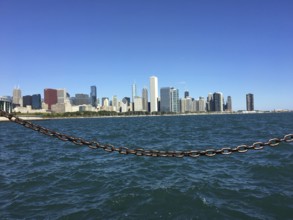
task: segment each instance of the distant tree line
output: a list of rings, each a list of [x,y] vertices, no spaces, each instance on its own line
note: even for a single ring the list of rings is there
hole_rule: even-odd
[[[90,111],[81,111],[77,112],[73,112],[57,113],[51,112],[53,113],[16,113],[16,115],[21,116],[27,116],[31,117],[34,116],[46,118],[60,118],[89,117],[94,117],[113,116],[149,116],[154,115],[158,116],[165,115],[182,115],[182,113],[168,112],[152,112],[152,113],[144,111],[130,111],[121,113],[114,111],[100,111],[96,112]],[[189,115],[189,112],[184,113]],[[205,114],[210,114],[206,112],[205,112]]]

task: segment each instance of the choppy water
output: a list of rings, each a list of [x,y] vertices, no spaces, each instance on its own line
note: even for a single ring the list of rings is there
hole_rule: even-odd
[[[293,219],[293,144],[283,143],[276,147],[258,151],[250,151],[244,154],[236,153],[228,156],[220,155],[210,158],[205,157],[180,159],[168,158],[139,157],[132,155],[122,155],[82,147],[48,137],[13,123],[0,123],[0,219],[147,219]],[[75,119],[40,121],[36,123],[64,133],[115,145],[128,147],[170,150],[219,148],[227,146],[232,147],[242,144],[251,144],[256,141],[264,141],[293,132],[293,113],[288,113],[276,114],[228,115],[158,117],[124,118]]]

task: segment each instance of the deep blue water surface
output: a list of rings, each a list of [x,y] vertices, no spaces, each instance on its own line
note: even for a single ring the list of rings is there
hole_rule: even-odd
[[[140,157],[132,155],[120,155],[116,153],[108,153],[102,150],[93,150],[83,146],[79,146],[43,135],[10,122],[2,122],[0,126],[0,219],[7,219],[293,219],[293,144],[283,143],[276,147],[267,147],[263,150],[210,157],[188,158],[166,158]],[[257,141],[266,141],[275,137],[282,137],[286,134],[293,133],[293,113],[288,113],[277,114],[213,115],[162,117],[73,119],[40,121],[35,123],[67,134],[118,146],[164,150],[178,150],[232,147],[242,144],[251,144]]]

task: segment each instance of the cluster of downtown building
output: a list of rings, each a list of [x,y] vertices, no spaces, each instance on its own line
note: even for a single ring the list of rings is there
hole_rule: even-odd
[[[113,96],[111,100],[107,97],[97,98],[97,91],[96,86],[90,86],[90,94],[77,94],[73,97],[70,96],[65,89],[56,89],[48,88],[44,89],[44,99],[42,99],[40,94],[28,95],[22,96],[19,88],[13,89],[13,97],[10,98],[11,102],[11,108],[14,112],[29,113],[41,113],[52,112],[59,113],[85,111],[101,111],[130,112],[144,112],[179,113],[206,112],[232,112],[232,99],[229,95],[225,103],[222,92],[209,93],[207,98],[201,97],[197,99],[191,98],[188,91],[184,91],[184,97],[180,99],[179,96],[179,90],[173,87],[164,87],[160,88],[160,95],[159,97],[158,78],[153,75],[150,79],[150,91],[146,88],[142,88],[141,97],[137,92],[136,84],[132,84],[132,97],[125,97],[119,101],[117,96]],[[254,111],[254,99],[253,94],[246,94],[246,101],[247,111]],[[3,103],[0,102],[0,108],[4,109]],[[6,110],[10,111],[7,108],[8,104],[6,104]],[[9,100],[8,96],[5,101]]]

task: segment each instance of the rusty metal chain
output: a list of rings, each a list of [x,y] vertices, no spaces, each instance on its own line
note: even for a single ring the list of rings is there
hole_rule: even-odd
[[[273,138],[266,142],[256,142],[251,145],[240,145],[234,148],[228,147],[217,149],[197,150],[175,151],[147,150],[142,148],[132,149],[125,147],[116,147],[110,144],[102,144],[98,142],[92,141],[87,141],[81,138],[69,136],[46,128],[41,126],[22,119],[14,115],[1,110],[0,111],[0,116],[6,117],[12,122],[22,125],[25,127],[49,136],[57,138],[63,141],[68,141],[73,143],[77,145],[83,145],[87,146],[92,149],[98,149],[100,148],[107,152],[117,152],[124,155],[129,154],[140,156],[165,157],[175,157],[179,158],[186,157],[191,157],[193,158],[201,156],[206,156],[210,157],[214,156],[218,154],[227,155],[238,152],[243,154],[249,150],[260,150],[267,146],[274,147],[278,145],[282,142],[293,142],[293,134],[288,134],[281,138]]]

